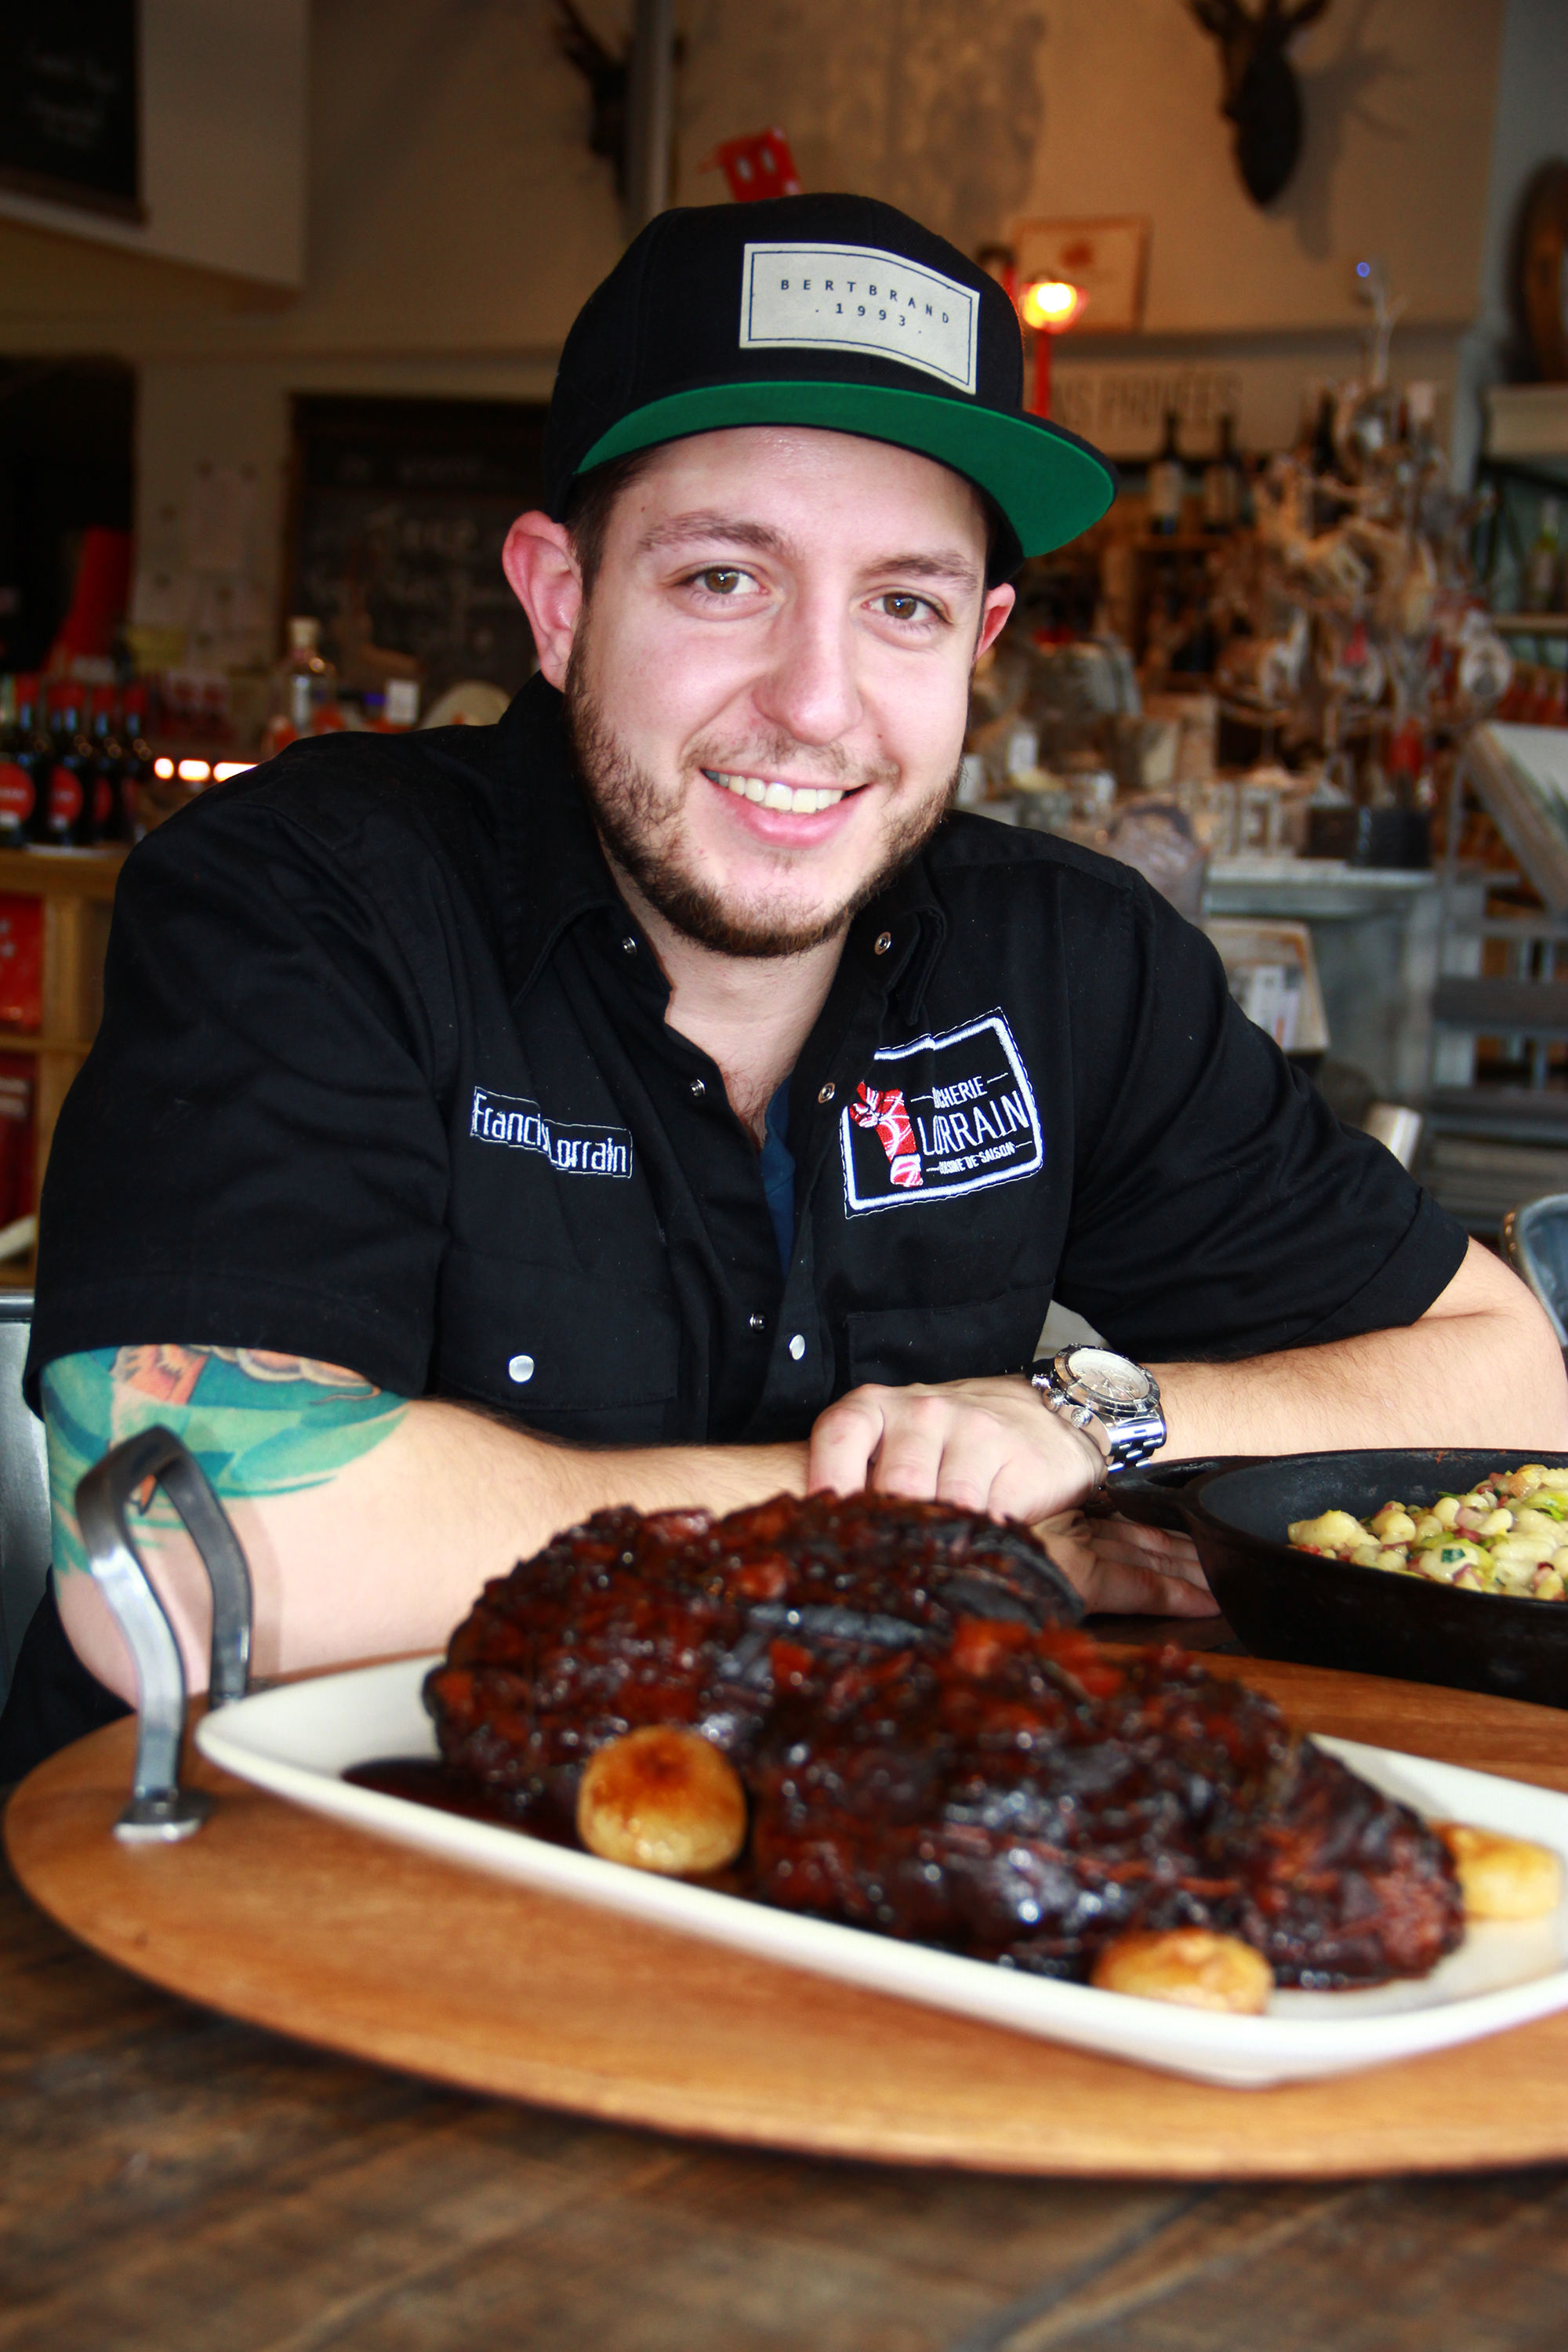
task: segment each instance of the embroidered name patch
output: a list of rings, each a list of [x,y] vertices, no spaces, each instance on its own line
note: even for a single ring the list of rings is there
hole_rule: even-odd
[[[1005,1016],[998,1011],[960,1028],[877,1053],[870,1076],[841,1116],[840,1131],[847,1212],[853,1214],[969,1192],[1033,1175],[1044,1165],[1043,1134],[1033,1090]]]
[[[740,348],[849,348],[897,360],[971,394],[975,392],[979,295],[954,280],[874,248],[843,245],[779,244],[748,244],[744,249],[740,334]]]
[[[634,1150],[631,1131],[620,1127],[564,1123],[545,1118],[537,1102],[475,1087],[469,1129],[472,1139],[542,1155],[559,1171],[630,1179],[633,1171]]]

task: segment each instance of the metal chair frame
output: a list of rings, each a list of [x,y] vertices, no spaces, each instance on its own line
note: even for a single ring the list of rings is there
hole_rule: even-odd
[[[1542,1195],[1508,1212],[1500,1229],[1501,1250],[1508,1263],[1531,1290],[1550,1318],[1560,1346],[1568,1351],[1568,1192]]]

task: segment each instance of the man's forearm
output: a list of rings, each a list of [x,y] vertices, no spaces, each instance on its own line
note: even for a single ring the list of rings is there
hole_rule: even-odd
[[[562,1529],[615,1504],[647,1510],[689,1505],[724,1511],[805,1484],[805,1447],[680,1447],[590,1451],[554,1444],[458,1406],[426,1400],[415,1404],[384,1450],[343,1472],[330,1487],[230,1507],[257,1577],[258,1672],[283,1672],[342,1659],[442,1646],[488,1579],[504,1574]],[[266,1595],[279,1596],[275,1620]]]
[[[301,1412],[293,1433],[281,1397],[267,1416],[276,1426],[249,1455],[214,1456],[211,1408],[204,1420],[201,1398],[160,1400],[154,1412],[205,1455],[250,1561],[255,1597],[254,1667],[263,1675],[443,1644],[488,1578],[503,1574],[561,1528],[614,1503],[653,1508],[689,1504],[726,1510],[805,1483],[805,1447],[684,1447],[592,1451],[560,1445],[449,1402],[381,1398],[362,1382],[365,1416],[325,1461],[313,1411]],[[65,1627],[84,1664],[128,1699],[135,1698],[133,1672],[116,1627],[84,1567],[69,1509],[75,1477],[127,1428],[130,1387],[118,1382],[113,1426],[73,1430],[66,1407],[73,1393],[89,1395],[83,1360],[72,1358],[46,1375],[57,1528],[57,1583]],[[179,1636],[192,1688],[205,1688],[210,1611],[204,1573],[179,1526],[160,1502],[143,1531],[143,1550]]]
[[[1160,1383],[1169,1434],[1162,1458],[1181,1459],[1219,1453],[1272,1454],[1356,1447],[1450,1445],[1568,1450],[1568,1381],[1554,1335],[1539,1306],[1500,1263],[1475,1244],[1459,1273],[1432,1309],[1411,1326],[1234,1363],[1152,1365]]]

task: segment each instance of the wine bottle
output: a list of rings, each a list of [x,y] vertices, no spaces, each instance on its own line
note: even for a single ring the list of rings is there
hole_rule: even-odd
[[[1227,411],[1220,418],[1218,449],[1205,469],[1202,481],[1203,526],[1207,533],[1227,533],[1237,529],[1241,520],[1243,481],[1241,467],[1234,446],[1234,416]]]
[[[1178,415],[1175,410],[1167,410],[1164,420],[1164,437],[1160,452],[1149,468],[1147,487],[1148,520],[1150,530],[1162,535],[1174,535],[1181,528],[1185,490],[1185,478],[1178,446]]]

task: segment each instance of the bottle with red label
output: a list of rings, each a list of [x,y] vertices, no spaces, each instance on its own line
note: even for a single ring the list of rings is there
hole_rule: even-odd
[[[133,838],[130,810],[127,803],[128,757],[117,719],[115,688],[100,685],[91,690],[91,741],[94,759],[93,794],[93,835],[97,843],[128,843]]]
[[[86,846],[92,839],[94,761],[90,742],[81,729],[81,689],[73,682],[66,682],[53,689],[50,696],[53,755],[47,803],[44,839],[54,848]]]
[[[29,838],[29,825],[38,796],[35,774],[37,755],[35,736],[38,680],[34,675],[18,675],[14,681],[12,705],[4,731],[0,733],[0,847],[25,847]]]
[[[149,740],[148,689],[143,684],[134,683],[124,688],[121,709],[121,803],[127,828],[126,839],[138,842],[146,831],[142,796],[142,787],[153,782],[155,776],[154,755]]]

